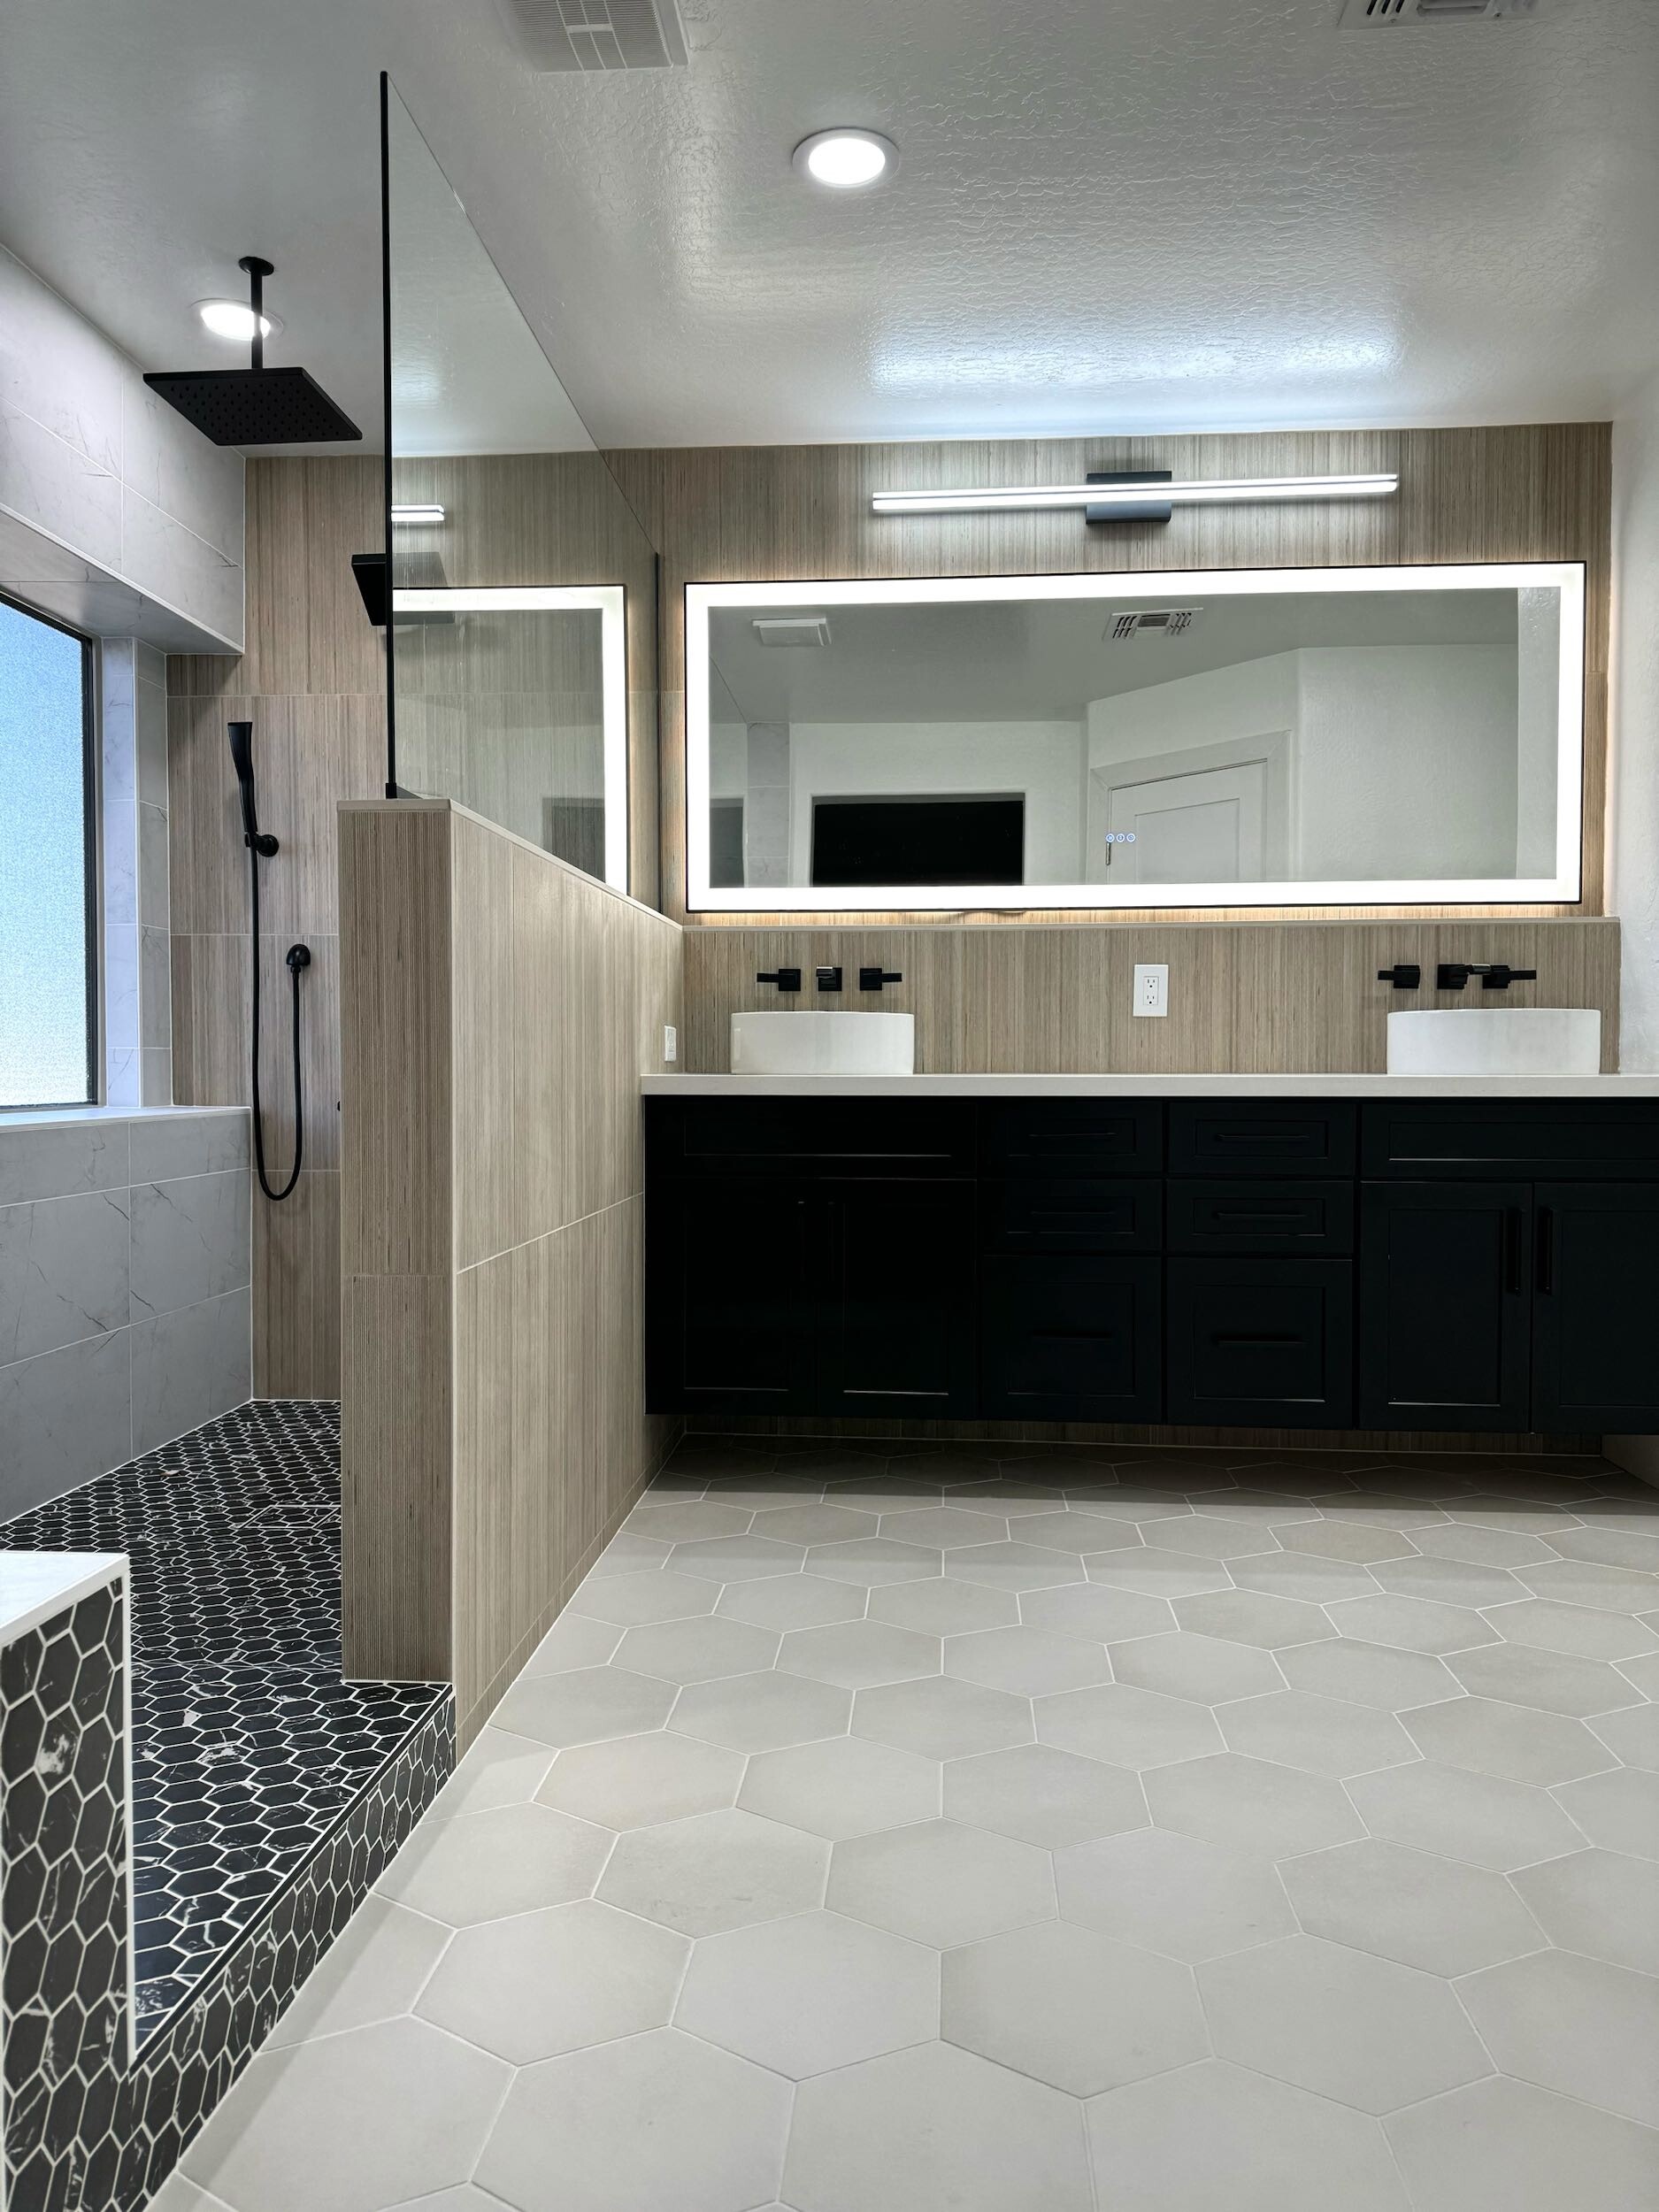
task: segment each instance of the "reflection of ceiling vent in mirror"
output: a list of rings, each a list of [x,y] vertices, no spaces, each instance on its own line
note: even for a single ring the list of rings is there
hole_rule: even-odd
[[[1197,623],[1202,610],[1195,607],[1165,609],[1151,609],[1121,611],[1111,616],[1102,635],[1106,642],[1141,636],[1171,636],[1185,634]]]
[[[539,73],[607,71],[687,65],[689,58],[677,0],[497,0],[497,5],[529,66]]]
[[[1346,0],[1340,20],[1342,27],[1379,27],[1394,24],[1429,24],[1536,19],[1541,9],[1543,0]]]
[[[788,617],[752,618],[752,626],[759,644],[770,647],[826,647],[832,641],[828,618],[822,615]]]

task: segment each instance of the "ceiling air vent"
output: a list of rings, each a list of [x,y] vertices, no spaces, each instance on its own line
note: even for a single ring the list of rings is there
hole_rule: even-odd
[[[1342,27],[1379,27],[1396,24],[1431,25],[1460,22],[1535,19],[1540,12],[1543,0],[1346,0],[1340,20]]]
[[[1151,636],[1167,637],[1185,634],[1197,623],[1202,610],[1195,607],[1136,610],[1117,612],[1110,618],[1102,634],[1105,641],[1116,641],[1134,637]]]
[[[751,618],[758,644],[768,647],[823,647],[832,642],[828,618],[821,614],[791,617]]]
[[[609,71],[687,65],[688,53],[677,0],[497,0],[497,5],[529,66],[539,73]]]

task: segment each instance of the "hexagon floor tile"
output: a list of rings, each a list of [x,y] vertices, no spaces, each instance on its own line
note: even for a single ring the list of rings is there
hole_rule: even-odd
[[[1116,1480],[1106,1451],[1003,1463],[972,1451],[741,1448],[703,1437],[639,1510],[495,1715],[481,1753],[385,1875],[377,1901],[188,2160],[195,2181],[242,2212],[317,2198],[310,2144],[341,2135],[340,2061],[359,2133],[402,2126],[413,2078],[459,2133],[411,2169],[398,2141],[348,2145],[332,2204],[529,2212],[1089,2212],[1092,2205],[1171,2212],[1647,2212],[1659,2201],[1659,1726],[1643,1680],[1614,1671],[1656,1647],[1625,1578],[1659,1513],[1623,1490],[1578,1553],[1548,1545],[1599,1493],[1548,1467],[1482,1471],[1324,1453],[1269,1465],[1136,1449]],[[353,2038],[388,2038],[409,2062],[369,2080]],[[405,2131],[419,2147],[434,2138],[424,2108]]]

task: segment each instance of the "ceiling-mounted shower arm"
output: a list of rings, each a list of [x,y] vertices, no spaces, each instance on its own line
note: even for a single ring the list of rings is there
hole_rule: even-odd
[[[251,349],[251,367],[257,371],[264,367],[263,280],[274,273],[274,265],[257,256],[245,256],[240,258],[238,265],[248,274],[250,281],[250,303],[252,319]]]

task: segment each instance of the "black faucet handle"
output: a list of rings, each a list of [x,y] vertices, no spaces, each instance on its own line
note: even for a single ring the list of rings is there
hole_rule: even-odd
[[[767,972],[757,972],[756,979],[758,984],[774,984],[780,993],[799,993],[802,984],[802,970],[797,966],[780,966],[777,971]]]
[[[879,964],[862,966],[859,970],[859,989],[864,992],[880,992],[885,985],[901,983],[903,979],[902,972],[884,971]]]
[[[1413,963],[1397,963],[1394,966],[1378,970],[1378,979],[1390,983],[1395,991],[1414,990],[1421,987],[1422,972],[1420,964]]]
[[[1514,969],[1505,963],[1440,963],[1436,973],[1436,989],[1460,993],[1471,977],[1481,977],[1483,990],[1505,990],[1513,982],[1537,979],[1537,970]]]

